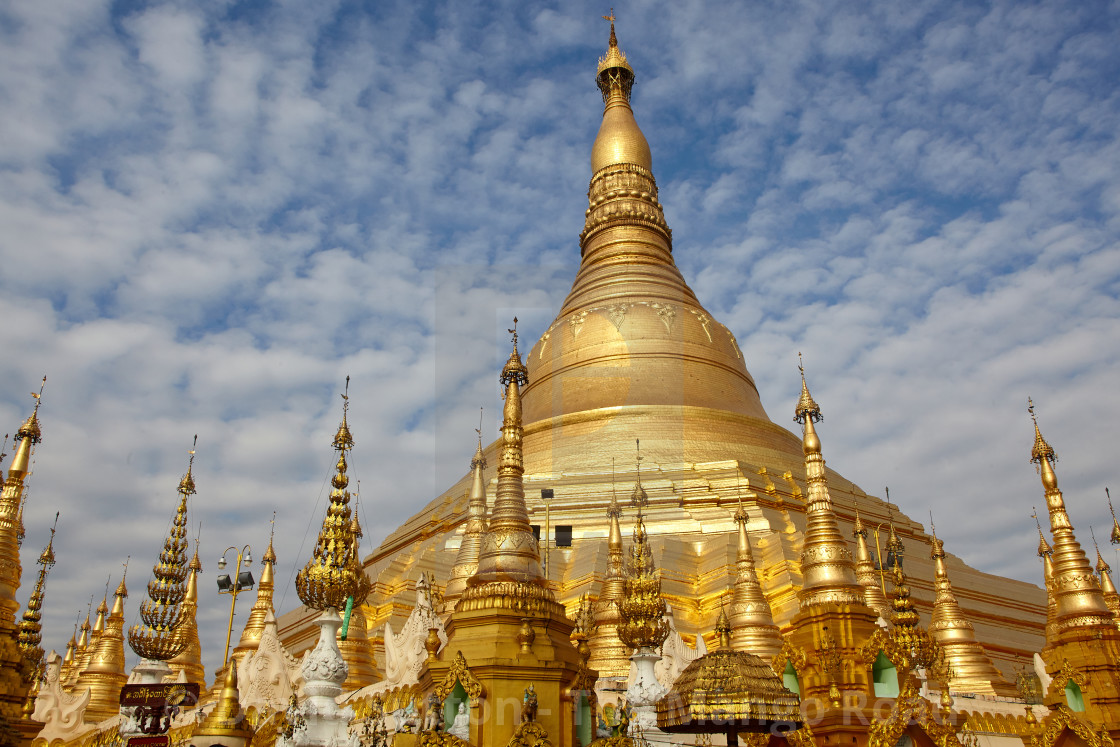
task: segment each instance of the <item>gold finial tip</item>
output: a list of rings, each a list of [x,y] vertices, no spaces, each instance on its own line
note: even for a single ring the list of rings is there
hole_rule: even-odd
[[[1036,524],[1039,536],[1039,542],[1037,550],[1038,557],[1050,556],[1053,552],[1043,533],[1036,509],[1032,511],[1032,517],[1036,519]]]
[[[342,452],[353,448],[354,444],[354,440],[348,425],[348,410],[349,402],[348,389],[350,378],[348,374],[346,381],[344,392],[340,395],[343,400],[343,417],[332,441],[332,445],[335,450]]]
[[[528,382],[528,376],[527,369],[521,359],[517,344],[517,333],[516,328],[518,319],[514,316],[514,327],[508,330],[512,336],[512,350],[508,359],[500,375],[500,380],[503,385],[508,385],[515,382],[521,386],[525,386]]]
[[[1034,425],[1035,435],[1034,443],[1031,452],[1031,463],[1040,463],[1044,460],[1048,461],[1051,465],[1057,461],[1057,456],[1054,450],[1043,437],[1039,428],[1033,402],[1028,396],[1028,411],[1032,419]]]
[[[800,351],[798,365],[802,380],[802,390],[797,404],[795,408],[794,422],[803,423],[809,418],[813,423],[823,421],[823,415],[819,406],[812,397],[807,386]]]
[[[626,56],[619,48],[615,28],[615,18],[612,7],[611,15],[601,17],[610,22],[611,26],[608,48],[606,54],[599,58],[597,70],[597,79],[606,71],[615,70],[615,75],[606,76],[608,80],[600,80],[601,86],[605,85],[604,96],[608,93],[612,84],[621,88],[629,99],[629,86],[633,81],[633,70],[628,63]],[[618,78],[612,81],[611,77]]]

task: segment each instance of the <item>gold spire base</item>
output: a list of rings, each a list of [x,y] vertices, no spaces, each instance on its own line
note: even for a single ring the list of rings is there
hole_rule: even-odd
[[[569,693],[580,672],[580,655],[570,639],[574,623],[566,617],[562,606],[550,599],[536,598],[536,611],[530,614],[515,611],[513,604],[488,608],[464,604],[473,600],[461,599],[447,624],[448,642],[436,659],[429,658],[421,670],[419,689],[423,692],[439,691],[442,684],[450,690],[456,678],[468,690],[470,715],[470,744],[476,747],[507,747],[522,723],[521,707],[528,688],[532,686],[540,706],[534,722],[547,733],[553,746],[577,744],[573,728],[576,716]]]
[[[522,614],[553,614],[557,612],[563,617],[565,608],[556,601],[553,592],[534,583],[519,581],[493,581],[466,588],[455,607],[455,611],[490,610],[505,610]]]

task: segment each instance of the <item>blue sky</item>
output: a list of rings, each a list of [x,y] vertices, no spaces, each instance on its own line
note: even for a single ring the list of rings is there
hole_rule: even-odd
[[[170,518],[192,435],[199,433],[192,521],[202,521],[204,647],[210,672],[220,654],[228,606],[212,591],[216,557],[225,545],[250,543],[261,554],[275,509],[281,609],[296,605],[290,574],[305,561],[321,516],[343,379],[352,375],[353,474],[360,479],[367,548],[467,470],[480,404],[495,437],[504,330],[515,313],[532,340],[552,321],[576,271],[592,144],[602,110],[593,72],[607,41],[606,8],[590,3],[16,2],[0,12],[0,432],[16,430],[44,373],[43,431],[26,514],[25,580],[59,509],[58,561],[45,596],[45,647],[63,648],[77,611],[132,554],[130,622]],[[804,352],[812,390],[828,416],[820,431],[829,465],[923,521],[930,506],[948,549],[983,570],[1039,581],[1031,507],[1044,501],[1028,456],[1032,436],[1025,398],[1034,396],[1079,537],[1089,546],[1089,524],[1108,535],[1104,486],[1114,479],[1120,369],[1120,63],[1117,2],[712,2],[617,5],[619,40],[637,73],[633,108],[650,144],[677,262],[706,307],[735,333],[772,419],[788,427],[798,388],[796,353]]]

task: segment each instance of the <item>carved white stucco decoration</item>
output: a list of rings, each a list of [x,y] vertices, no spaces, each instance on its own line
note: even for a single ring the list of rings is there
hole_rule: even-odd
[[[384,629],[384,639],[386,658],[385,680],[363,688],[351,697],[356,699],[369,695],[383,693],[400,687],[418,684],[420,672],[427,657],[425,644],[430,628],[436,628],[441,651],[448,641],[443,621],[433,608],[429,579],[422,573],[416,584],[416,603],[399,634],[394,634],[390,623],[386,622]]]
[[[33,719],[45,723],[44,728],[38,733],[38,738],[45,739],[48,744],[56,740],[71,741],[80,735],[93,729],[93,725],[83,724],[83,716],[91,697],[90,688],[79,694],[68,694],[63,691],[60,680],[61,658],[53,649],[46,659],[45,681],[41,685],[35,704]]]
[[[316,620],[320,628],[320,636],[314,649],[304,655],[302,666],[304,700],[299,703],[298,708],[305,722],[304,728],[295,731],[291,739],[281,736],[276,742],[277,747],[359,747],[359,737],[349,732],[348,725],[354,714],[353,708],[348,706],[340,708],[336,702],[348,673],[348,668],[337,645],[337,633],[343,622],[335,609],[328,609]]]
[[[277,631],[277,624],[273,612],[270,608],[266,614],[260,640],[256,650],[249,656],[243,658],[238,669],[238,685],[240,705],[243,710],[254,706],[260,712],[266,707],[274,710],[285,710],[292,694],[297,692],[303,679],[300,663],[280,642]]]
[[[680,673],[693,661],[707,652],[702,637],[697,636],[697,648],[692,648],[686,644],[676,628],[672,608],[667,604],[667,612],[666,616],[669,627],[669,633],[662,646],[661,652],[662,658],[655,665],[655,672],[658,682],[667,690],[671,689]]]

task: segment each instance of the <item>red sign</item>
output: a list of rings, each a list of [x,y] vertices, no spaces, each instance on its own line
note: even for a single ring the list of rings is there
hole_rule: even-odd
[[[160,735],[158,736],[132,737],[127,740],[127,747],[170,747],[170,735]]]
[[[121,688],[119,701],[120,705],[129,707],[140,706],[176,706],[185,707],[193,705],[198,702],[200,690],[199,683],[173,683],[169,684],[138,684],[126,685]]]

